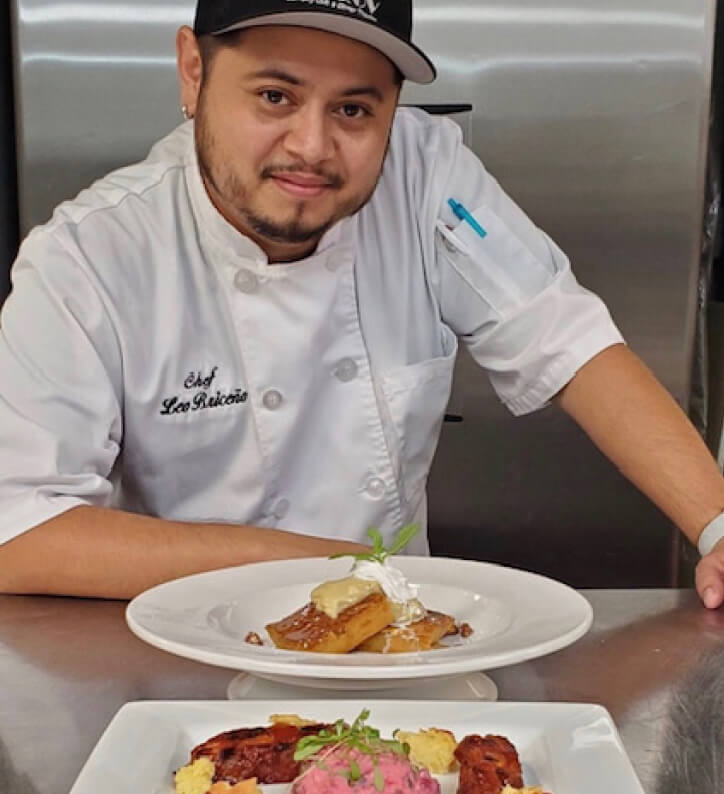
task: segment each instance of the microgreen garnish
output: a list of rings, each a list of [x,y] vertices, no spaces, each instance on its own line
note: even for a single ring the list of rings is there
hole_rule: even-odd
[[[384,787],[384,778],[377,764],[377,756],[382,753],[394,753],[406,758],[409,752],[408,746],[394,739],[390,740],[382,739],[379,730],[365,724],[370,712],[365,708],[350,726],[342,719],[336,721],[332,727],[320,730],[317,734],[303,737],[297,744],[293,757],[295,761],[313,760],[326,749],[331,752],[341,747],[354,750],[372,757],[374,768],[374,783],[377,790],[382,791]],[[362,778],[362,770],[354,758],[349,758],[348,766],[345,776],[352,784]]]
[[[401,528],[396,535],[389,548],[385,548],[384,544],[384,540],[378,529],[371,528],[366,531],[372,542],[372,551],[363,553],[338,553],[330,556],[330,559],[334,559],[347,556],[351,556],[358,561],[373,561],[383,564],[387,558],[396,554],[406,547],[412,538],[416,535],[419,530],[419,524],[408,524]]]
[[[326,747],[333,745],[344,745],[358,750],[366,754],[375,755],[381,752],[394,752],[401,755],[406,755],[404,745],[396,740],[386,740],[381,738],[379,730],[365,724],[370,712],[365,708],[350,726],[342,719],[336,721],[331,729],[323,729],[316,734],[303,737],[297,744],[294,755],[294,760],[301,761],[313,756]]]
[[[351,759],[349,763],[348,779],[352,782],[356,782],[358,780],[362,777],[362,773],[360,767],[354,759]]]

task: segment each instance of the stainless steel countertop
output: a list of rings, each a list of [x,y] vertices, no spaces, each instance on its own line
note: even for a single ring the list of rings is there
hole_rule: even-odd
[[[596,702],[610,710],[645,791],[654,794],[706,794],[724,791],[724,611],[707,612],[690,590],[583,590],[594,607],[592,631],[568,648],[540,659],[487,672],[498,686],[500,700]],[[5,794],[67,794],[88,755],[115,712],[127,701],[155,699],[226,699],[227,687],[237,672],[171,656],[140,641],[126,628],[123,602],[62,598],[1,596],[0,601],[0,793]],[[325,697],[319,689],[309,697]]]

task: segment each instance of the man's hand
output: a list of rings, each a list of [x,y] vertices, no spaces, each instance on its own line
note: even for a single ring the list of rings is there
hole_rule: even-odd
[[[724,538],[713,549],[710,553],[703,556],[696,568],[696,588],[705,606],[712,609],[718,608],[724,601]]]

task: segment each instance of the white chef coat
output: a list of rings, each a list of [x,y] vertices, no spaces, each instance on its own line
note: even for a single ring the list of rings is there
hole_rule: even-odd
[[[49,223],[32,231],[22,245],[12,272],[14,288],[2,311],[0,351],[0,543],[78,504],[105,505],[180,521],[248,523],[309,534],[364,540],[366,528],[377,527],[388,538],[409,520],[425,521],[425,485],[449,395],[458,338],[487,372],[501,400],[517,415],[542,407],[594,354],[622,339],[601,300],[577,284],[565,255],[506,195],[462,141],[456,124],[409,109],[398,109],[380,182],[367,206],[327,231],[314,254],[293,264],[269,264],[263,250],[228,224],[211,204],[200,178],[189,121],[156,144],[145,161],[113,173],[58,207]],[[454,216],[446,201],[462,201],[488,234],[484,237]],[[412,551],[427,550],[423,532]]]

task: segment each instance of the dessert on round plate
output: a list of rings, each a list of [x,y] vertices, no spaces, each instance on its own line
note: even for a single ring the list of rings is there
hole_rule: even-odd
[[[348,653],[354,650],[383,653],[413,652],[437,648],[443,637],[461,632],[453,616],[427,609],[419,600],[417,586],[407,581],[402,572],[390,564],[389,558],[403,549],[418,531],[418,525],[412,524],[402,528],[389,548],[385,548],[381,534],[375,529],[367,531],[374,543],[370,552],[350,555],[339,554],[332,557],[352,556],[354,561],[349,575],[341,579],[321,583],[311,591],[309,602],[291,614],[265,627],[276,647],[288,650],[324,653]],[[469,627],[464,627],[464,634],[469,635]]]

